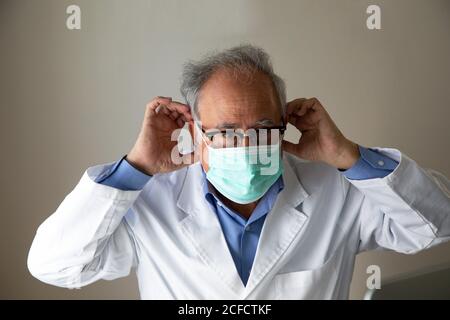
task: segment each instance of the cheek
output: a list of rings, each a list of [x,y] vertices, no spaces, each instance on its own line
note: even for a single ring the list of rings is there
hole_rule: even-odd
[[[203,142],[199,145],[200,159],[200,161],[203,168],[206,173],[209,169],[209,167],[208,162],[209,164],[208,155],[208,148],[206,148]]]

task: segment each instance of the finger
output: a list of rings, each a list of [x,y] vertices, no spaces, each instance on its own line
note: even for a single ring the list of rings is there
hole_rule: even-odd
[[[287,102],[286,109],[287,115],[289,115],[291,114],[300,108],[305,100],[308,100],[305,98],[298,98],[300,99],[296,99],[288,103]]]
[[[298,111],[293,113],[297,115],[298,116],[302,116],[306,114],[311,111],[313,112],[315,111],[316,99],[315,101],[313,97],[312,99],[307,99],[303,102],[301,107],[297,110]]]
[[[170,113],[170,118],[176,122],[179,127],[183,127],[187,122],[192,121],[192,119],[187,119],[186,115],[179,113],[175,111]]]
[[[171,103],[172,99],[171,97],[167,97],[157,96],[159,97],[155,97],[152,101],[147,104],[147,109],[157,110],[156,109],[157,107],[161,105],[167,105]]]
[[[312,129],[318,126],[319,122],[322,118],[322,114],[311,110],[311,111],[305,114],[300,116],[296,115],[293,115],[289,116],[288,121],[301,131],[306,130]]]
[[[310,111],[321,111],[323,107],[317,98],[311,98],[307,99],[303,98],[302,99],[298,99],[293,101],[289,104],[288,105],[288,115],[292,115],[292,114],[300,116],[302,116],[306,114]]]
[[[190,120],[191,119],[187,119],[185,115],[183,114],[179,117],[185,122],[189,122]]]
[[[307,112],[311,110],[312,106],[312,104],[307,102],[309,101],[307,99],[297,111],[292,114],[294,114],[298,116],[302,116],[306,114]]]
[[[291,115],[290,117],[289,115],[288,122],[290,123],[302,132],[308,130],[312,129],[315,127],[314,123],[313,123],[307,119],[303,119],[304,116],[302,117]]]
[[[162,105],[162,104],[158,106],[155,111],[157,114],[160,113],[161,113],[167,116],[173,120],[176,121],[179,115],[177,112],[172,112],[171,109],[170,111],[166,105]]]
[[[171,112],[166,106],[167,105],[160,104],[155,110],[156,113],[160,113],[161,112],[166,115],[169,116],[170,116]]]
[[[168,104],[170,103],[171,99],[170,97],[156,97],[150,102],[146,105],[146,109],[144,118],[147,119],[152,116],[155,116],[158,112],[160,108],[159,108],[161,105]]]
[[[310,113],[311,112],[319,113],[320,114],[322,110],[324,110],[320,102],[315,98],[310,98],[312,99],[305,99],[301,104],[301,105],[296,108],[292,109],[290,115],[301,116],[303,116]]]
[[[184,115],[185,115],[186,118],[191,119],[192,119],[192,117],[190,111],[190,107],[185,104],[179,103],[181,102],[171,101],[172,102],[167,105],[167,107],[171,112],[175,111]]]
[[[324,110],[323,106],[317,98],[310,98],[312,99],[307,99],[309,100],[305,102],[305,106],[309,109],[315,112],[320,112]]]
[[[185,127],[184,126],[185,124],[185,120],[184,122],[180,116],[176,121],[178,126],[179,126],[179,128]]]
[[[144,120],[148,119],[149,117],[154,116],[156,115],[156,111],[150,108],[147,108],[145,114]]]
[[[176,111],[172,111],[170,112],[169,110],[170,114],[169,115],[171,119],[176,121],[179,117],[180,115],[181,114]]]

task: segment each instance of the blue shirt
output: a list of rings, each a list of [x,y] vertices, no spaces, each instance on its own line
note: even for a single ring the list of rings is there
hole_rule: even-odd
[[[249,219],[244,218],[238,213],[227,207],[216,195],[215,189],[208,183],[203,183],[205,197],[218,217],[220,223],[229,249],[234,261],[237,270],[245,286],[251,270],[262,228],[266,217],[272,208],[274,204],[278,194],[285,186],[281,175],[260,200],[251,215]],[[203,171],[204,178],[206,181],[206,175]]]
[[[236,212],[224,205],[216,195],[214,188],[206,181],[206,175],[204,172],[203,177],[205,180],[203,192],[206,200],[210,203],[212,209],[217,216],[221,226],[230,252],[232,256],[237,270],[244,285],[247,283],[253,263],[261,231],[267,214],[271,211],[279,192],[283,189],[284,185],[282,177],[277,180],[260,200],[248,220]],[[353,166],[347,170],[340,170],[348,179],[359,180],[385,177],[397,167],[398,162],[374,150],[358,146],[361,156]],[[151,177],[131,166],[123,157],[120,161],[116,162],[108,175],[99,177],[96,182],[123,190],[138,190],[142,189]]]

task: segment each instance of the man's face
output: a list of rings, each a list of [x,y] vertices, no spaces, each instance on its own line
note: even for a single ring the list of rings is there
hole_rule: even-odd
[[[245,131],[252,128],[264,128],[278,126],[282,125],[282,115],[277,94],[275,89],[269,77],[261,72],[255,72],[250,82],[244,74],[243,80],[237,80],[233,75],[233,71],[225,70],[219,70],[213,74],[211,78],[205,83],[200,92],[198,103],[198,110],[202,126],[204,130],[213,129],[225,130],[226,129],[241,129]],[[204,142],[202,142],[201,147],[204,157],[201,158],[203,168],[208,171],[207,157]]]

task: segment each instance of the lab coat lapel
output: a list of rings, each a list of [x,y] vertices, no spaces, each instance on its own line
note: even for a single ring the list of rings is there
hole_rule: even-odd
[[[201,170],[201,165],[198,163],[189,167],[177,203],[178,207],[186,214],[180,221],[181,229],[194,246],[202,261],[212,269],[218,276],[237,296],[232,298],[237,298],[242,295],[245,288],[236,269],[235,265],[227,244],[219,221],[216,215],[205,198],[202,190],[204,181]]]
[[[245,291],[242,298],[249,296],[252,292],[263,279],[273,268],[290,247],[293,247],[299,238],[298,235],[308,218],[304,213],[299,210],[300,205],[309,195],[304,189],[295,173],[286,158],[285,156],[283,160],[284,166],[284,171],[283,178],[285,186],[278,196],[273,208],[266,218],[260,237],[253,265]]]

